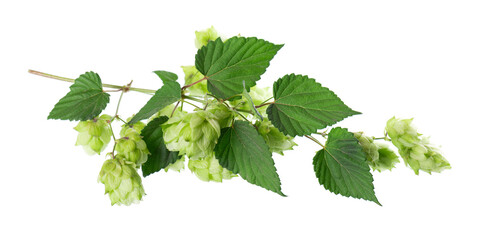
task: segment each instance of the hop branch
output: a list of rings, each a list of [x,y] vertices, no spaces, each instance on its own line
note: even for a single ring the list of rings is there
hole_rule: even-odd
[[[312,160],[318,182],[326,189],[335,194],[372,201],[380,205],[374,191],[373,177],[371,169],[379,172],[395,168],[400,158],[417,174],[421,171],[431,173],[449,169],[450,165],[438,149],[421,136],[411,124],[411,119],[390,119],[386,125],[387,136],[377,138],[336,126],[341,120],[361,113],[348,106],[332,91],[306,75],[288,74],[274,82],[273,88],[257,88],[256,83],[268,67],[272,59],[283,46],[253,37],[233,37],[225,40],[213,27],[196,33],[196,46],[195,65],[182,67],[184,74],[183,85],[178,83],[178,76],[174,73],[160,70],[153,72],[163,81],[163,86],[156,90],[132,87],[132,82],[123,86],[103,83],[97,72],[88,72],[72,79],[30,70],[32,74],[72,83],[70,91],[54,106],[47,119],[79,121],[75,129],[78,133],[76,145],[81,145],[88,154],[101,154],[113,139],[113,147],[99,174],[98,181],[103,183],[112,205],[117,204],[128,205],[139,202],[145,194],[139,171],[145,177],[158,172],[172,170],[180,171],[187,166],[200,180],[220,182],[239,176],[250,183],[284,196],[272,153],[283,154],[295,147],[294,137],[306,137],[321,147]],[[119,107],[124,93],[134,91],[152,95],[148,102],[126,121],[119,115]],[[110,93],[121,93],[114,115],[107,115],[102,112],[109,103]],[[121,122],[119,135],[115,134],[113,122]],[[398,154],[388,145],[378,140],[390,141],[398,149]],[[325,139],[324,144],[318,138]]]

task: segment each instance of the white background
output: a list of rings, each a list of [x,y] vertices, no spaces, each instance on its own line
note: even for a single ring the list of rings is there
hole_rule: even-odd
[[[474,1],[272,1],[268,3],[256,1],[163,1],[166,3],[135,1],[77,1],[1,1],[0,6],[0,54],[1,108],[0,239],[300,239],[476,239],[476,125],[477,8]],[[314,176],[312,158],[319,147],[311,141],[298,139],[299,147],[282,156],[274,156],[286,198],[247,183],[239,178],[219,184],[202,182],[188,171],[155,174],[143,180],[147,195],[140,204],[128,207],[111,207],[102,185],[96,179],[105,156],[87,156],[75,143],[74,122],[46,120],[48,113],[59,99],[67,93],[69,84],[28,74],[28,68],[74,78],[87,71],[98,71],[104,83],[123,85],[134,79],[134,86],[157,89],[161,83],[152,70],[169,70],[183,76],[180,65],[194,65],[194,31],[212,26],[225,36],[254,36],[285,45],[275,57],[259,85],[270,86],[278,78],[288,73],[307,74],[338,94],[345,103],[364,114],[347,119],[339,124],[353,131],[365,131],[368,135],[382,136],[386,120],[393,116],[404,118],[414,117],[419,130],[439,145],[454,168],[441,174],[422,174],[417,176],[402,163],[392,172],[374,173],[376,195],[384,207],[370,202],[337,196],[323,189]],[[119,113],[126,117],[136,112],[148,99],[147,95],[127,93]],[[115,93],[105,113],[113,114],[118,97]]]

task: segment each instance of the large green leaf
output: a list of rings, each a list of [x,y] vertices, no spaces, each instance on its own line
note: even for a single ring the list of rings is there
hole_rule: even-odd
[[[84,74],[80,75],[70,87],[70,91],[62,98],[55,105],[49,114],[48,119],[73,120],[77,120],[84,121],[92,119],[101,113],[109,102],[110,94],[103,92],[101,79],[97,73],[91,72],[87,72]]]
[[[317,152],[313,160],[314,168],[315,172],[320,184],[333,193],[345,196],[369,200],[381,205],[375,195],[373,181],[373,176],[371,175],[369,166],[367,163],[365,154],[357,139],[346,129],[337,127],[332,129],[328,135],[328,139],[323,149]]]
[[[275,168],[271,153],[264,139],[258,133],[256,129],[247,122],[243,121],[235,121],[232,127],[222,129],[220,137],[214,150],[216,157],[219,161],[220,165],[236,174],[239,174],[242,178],[251,183],[285,196],[281,191],[281,185],[280,180]]]
[[[167,72],[163,71],[156,71],[155,73],[161,78],[163,82],[163,86],[155,92],[155,93],[150,99],[130,121],[128,124],[133,124],[143,119],[149,118],[160,110],[169,105],[181,99],[181,88],[179,84],[174,80],[177,80],[177,76],[174,76]]]
[[[199,49],[195,57],[195,67],[207,78],[207,85],[209,92],[220,98],[225,99],[242,92],[242,82],[244,81],[248,92],[252,86],[254,86],[269,65],[269,63],[278,51],[284,45],[276,45],[261,39],[254,38],[234,37],[229,39],[224,43],[220,38],[210,42],[205,46]]]
[[[148,160],[142,166],[142,170],[144,178],[145,177],[151,174],[159,171],[165,168],[170,164],[175,163],[180,157],[178,152],[173,151],[169,151],[166,147],[163,137],[163,132],[161,126],[164,123],[169,119],[165,116],[160,117],[155,119],[148,123],[146,127],[141,131],[141,133],[149,151]]]
[[[267,114],[272,123],[282,132],[291,136],[299,136],[308,135],[342,120],[346,117],[361,113],[352,110],[347,106],[331,91],[307,76],[290,74],[292,75],[286,75],[275,82],[273,88],[273,93],[275,100],[267,109]]]

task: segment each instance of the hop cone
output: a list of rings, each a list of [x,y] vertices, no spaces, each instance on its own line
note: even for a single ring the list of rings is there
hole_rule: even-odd
[[[199,49],[202,47],[207,45],[209,41],[213,41],[217,39],[219,36],[219,35],[213,26],[203,31],[196,31],[195,33],[196,37],[195,42],[195,46]]]
[[[212,154],[204,158],[200,158],[195,160],[189,160],[188,165],[189,169],[200,179],[204,181],[209,181],[222,182],[223,179],[230,179],[233,177],[237,176],[230,171],[222,167],[219,163],[214,154]]]
[[[167,171],[171,170],[179,172],[185,168],[185,156],[183,156],[174,163],[170,164],[164,168],[165,172],[169,172]]]
[[[120,132],[120,136],[125,136],[126,131],[130,128],[133,128],[136,132],[140,134],[142,130],[146,125],[143,122],[139,121],[138,121],[131,126],[127,124],[123,124]],[[133,117],[129,117],[127,120],[128,123],[132,118]]]
[[[124,164],[124,156],[118,155],[113,159],[105,160],[97,180],[105,185],[105,194],[109,194],[111,205],[118,204],[128,205],[139,202],[145,194],[142,184],[141,178],[132,165]]]
[[[419,174],[419,170],[430,173],[433,172],[440,172],[446,169],[450,169],[451,167],[449,163],[442,155],[439,149],[430,144],[428,138],[422,138],[415,128],[412,124],[412,119],[397,119],[394,117],[387,121],[386,130],[388,135],[391,139],[392,143],[397,147],[401,156],[406,164],[414,170],[415,174]]]
[[[265,140],[270,149],[270,151],[278,153],[283,155],[283,151],[292,150],[294,146],[298,145],[293,141],[293,138],[285,135],[272,125],[268,119],[264,119],[262,122],[258,122],[257,125],[258,131]]]
[[[139,133],[133,128],[127,128],[121,135],[122,138],[118,139],[116,145],[116,149],[117,153],[122,155],[125,157],[125,161],[129,164],[131,164],[138,168],[147,161],[148,156],[149,152],[146,143],[142,139]]]
[[[365,135],[361,132],[358,132],[353,134],[358,140],[364,151],[366,155],[368,164],[374,169],[372,170],[377,170],[380,172],[386,170],[390,170],[395,167],[394,165],[399,162],[398,156],[385,144],[381,144],[375,143],[373,138]]]
[[[79,122],[77,126],[74,129],[79,133],[77,138],[76,145],[82,145],[85,151],[89,154],[100,154],[107,146],[111,139],[112,134],[110,128],[108,124],[111,121],[112,117],[108,115],[102,115],[91,120],[83,121]]]
[[[164,141],[168,149],[172,151],[179,151],[179,155],[187,155],[191,159],[203,158],[212,153],[220,134],[220,125],[215,115],[210,112],[201,110],[191,113],[184,113],[175,115],[164,124],[162,125],[164,133]]]
[[[232,111],[227,108],[224,104],[216,103],[209,103],[207,110],[209,112],[213,114],[215,119],[217,120],[220,126],[220,128],[223,128],[230,127],[234,118],[234,115]]]

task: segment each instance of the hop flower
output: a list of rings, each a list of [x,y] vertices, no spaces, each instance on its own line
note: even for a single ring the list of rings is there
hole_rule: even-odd
[[[138,168],[147,161],[148,156],[149,152],[146,143],[142,139],[139,133],[133,128],[126,128],[126,130],[121,132],[121,137],[123,138],[118,139],[116,145],[116,149],[117,153],[122,155],[125,157],[125,161],[129,164],[131,164]]]
[[[380,172],[386,170],[390,170],[395,167],[395,164],[399,162],[398,156],[390,149],[389,149],[388,145],[380,143],[375,143],[373,138],[365,135],[361,131],[353,134],[359,142],[363,149],[366,155],[368,164],[374,169],[372,170],[377,170]]]
[[[196,37],[195,41],[195,45],[199,50],[202,46],[206,46],[207,45],[209,41],[213,41],[217,39],[219,36],[219,35],[213,26],[203,31],[196,31],[195,33]]]
[[[220,128],[223,128],[230,127],[234,118],[234,115],[232,111],[227,108],[224,104],[222,104],[215,102],[211,102],[213,103],[209,103],[207,110],[208,112],[212,113],[217,120],[220,126]]]
[[[112,133],[108,124],[112,119],[112,117],[108,115],[102,115],[91,120],[83,121],[79,122],[77,126],[74,129],[79,133],[77,138],[76,145],[82,145],[84,149],[87,153],[91,155],[96,153],[99,154],[106,148],[111,139]]]
[[[169,172],[167,171],[171,170],[179,172],[185,168],[185,155],[184,155],[174,163],[172,164],[170,164],[164,168],[165,172]]]
[[[265,119],[261,122],[257,122],[257,126],[259,134],[264,138],[271,151],[283,155],[283,151],[292,150],[294,146],[298,145],[293,141],[293,138],[285,135],[272,125],[272,123],[267,119]]]
[[[98,177],[98,181],[105,185],[105,194],[109,194],[111,205],[118,204],[129,205],[132,203],[138,203],[145,194],[142,184],[141,178],[133,166],[125,163],[123,155],[117,155],[116,157],[105,161]]]
[[[223,179],[230,179],[237,176],[230,171],[222,167],[219,163],[214,154],[212,154],[204,158],[200,158],[195,160],[189,160],[188,165],[189,169],[200,179],[204,181],[209,181],[222,182]]]
[[[422,138],[415,128],[412,124],[412,119],[397,119],[394,117],[387,121],[386,130],[388,135],[391,139],[392,143],[397,147],[401,156],[406,164],[414,170],[415,174],[419,174],[419,170],[421,170],[429,173],[434,172],[440,172],[446,169],[450,169],[451,167],[449,163],[442,155],[439,149],[430,144],[428,138]]]
[[[168,149],[172,151],[179,151],[179,155],[187,155],[191,159],[195,159],[207,156],[212,153],[216,143],[220,135],[220,125],[215,115],[207,111],[200,110],[192,113],[183,113],[175,115],[165,123],[162,125],[164,134],[164,141]]]
[[[146,125],[143,122],[139,121],[138,121],[131,126],[127,124],[123,124],[120,132],[120,136],[125,136],[126,131],[130,128],[133,128],[136,132],[140,134],[142,130]],[[133,117],[129,117],[127,120],[128,123],[132,118]]]

